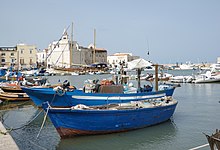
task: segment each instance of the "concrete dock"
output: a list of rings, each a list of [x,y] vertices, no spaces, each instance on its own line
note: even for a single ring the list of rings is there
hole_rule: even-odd
[[[0,123],[0,150],[19,150],[18,146],[17,145],[9,133],[8,134],[5,128],[2,123],[1,121]]]

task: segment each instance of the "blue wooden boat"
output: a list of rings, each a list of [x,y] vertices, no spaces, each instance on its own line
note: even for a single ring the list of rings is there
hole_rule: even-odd
[[[123,103],[131,101],[138,101],[153,98],[157,98],[165,96],[172,96],[175,89],[174,85],[167,88],[159,91],[146,92],[126,93],[123,92],[122,86],[118,85],[110,85],[108,86],[103,86],[99,92],[92,93],[87,93],[82,90],[77,90],[77,89],[69,91],[67,89],[67,91],[63,89],[54,90],[53,88],[47,88],[25,87],[21,87],[21,88],[32,100],[36,106],[41,107],[42,107],[42,103],[48,101],[51,106],[71,106],[79,104],[82,104],[90,106],[93,105],[102,105],[112,103]]]
[[[145,127],[150,126],[161,123],[168,120],[173,114],[177,105],[177,101],[169,97],[170,98],[165,98],[155,99],[151,99],[143,101],[132,101],[128,103],[115,104],[111,104],[99,106],[92,106],[78,105],[70,107],[51,107],[48,102],[42,105],[44,110],[49,116],[53,124],[62,138],[81,135],[104,134],[110,133],[127,131]]]

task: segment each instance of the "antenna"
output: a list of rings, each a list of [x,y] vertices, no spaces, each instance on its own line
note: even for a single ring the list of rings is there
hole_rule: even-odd
[[[147,55],[149,55],[149,42],[147,38]]]
[[[73,21],[72,23],[71,32],[71,36],[70,45],[68,46],[70,46],[69,50],[70,54],[70,59],[69,57],[70,61],[69,63],[70,65],[70,69],[73,62]]]
[[[95,55],[96,51],[96,29],[94,29],[94,44],[93,57],[93,63],[97,62],[96,61],[96,53]]]

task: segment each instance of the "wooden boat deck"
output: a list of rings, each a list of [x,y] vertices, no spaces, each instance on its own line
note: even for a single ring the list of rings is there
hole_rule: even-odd
[[[29,96],[25,93],[19,93],[5,92],[0,92],[0,99],[4,101],[26,101],[30,100]]]

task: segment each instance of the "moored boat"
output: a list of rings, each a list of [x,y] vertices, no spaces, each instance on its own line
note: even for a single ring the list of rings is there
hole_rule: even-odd
[[[81,135],[102,134],[112,133],[119,132],[127,131],[145,127],[161,123],[168,120],[173,114],[177,105],[177,101],[171,98],[164,97],[164,98],[155,99],[151,99],[143,101],[125,103],[115,104],[111,104],[99,106],[86,106],[82,104],[66,108],[67,107],[51,107],[47,102],[42,105],[44,110],[47,112],[53,124],[62,138]]]
[[[208,135],[204,133],[209,143],[210,148],[211,150],[215,150],[217,148],[219,150],[220,148],[220,130],[216,129],[216,132],[214,134],[210,135]]]
[[[1,85],[0,88],[5,92],[12,92],[13,93],[14,92],[19,93],[23,93],[23,92],[19,85],[13,84],[4,84],[6,85]]]
[[[98,90],[94,92],[95,91],[88,92],[84,90],[77,90],[79,89],[70,90],[63,88],[59,87],[54,89],[52,88],[47,88],[25,87],[21,87],[24,92],[30,97],[35,104],[36,106],[41,107],[43,102],[49,101],[47,102],[49,102],[51,106],[70,106],[80,104],[89,105],[87,106],[94,105],[101,105],[113,103],[123,103],[131,101],[138,101],[153,98],[157,98],[165,96],[172,96],[175,89],[175,86],[169,85],[168,86],[162,85],[164,86],[162,90],[157,91],[153,91],[149,92],[145,91],[137,92],[137,90],[134,92],[128,93],[127,91],[123,92],[123,86],[121,85],[101,85]]]
[[[5,101],[26,101],[30,100],[29,96],[25,93],[19,93],[5,92],[0,92],[0,100]]]
[[[56,89],[48,88],[47,89],[43,88],[33,88],[21,87],[24,92],[26,92],[33,101],[38,107],[41,107],[43,102],[49,101],[50,106],[70,106],[80,104],[89,105],[87,106],[94,105],[101,105],[113,103],[124,103],[132,101],[139,101],[147,99],[155,98],[159,98],[165,96],[172,96],[176,86],[170,85],[165,85],[163,84],[161,89],[159,88],[158,83],[158,76],[157,78],[158,73],[156,73],[155,82],[155,90],[151,91],[152,89],[145,85],[144,88],[141,87],[140,82],[140,78],[141,70],[144,66],[148,66],[149,62],[142,59],[138,59],[134,61],[137,63],[131,63],[132,69],[137,69],[138,83],[137,88],[129,87],[128,81],[129,77],[122,73],[121,73],[120,77],[117,75],[113,76],[113,80],[102,80],[99,84],[97,80],[86,80],[83,90],[73,89],[68,90],[70,83],[66,83],[61,87],[57,87]],[[158,68],[158,65],[155,66]],[[123,72],[123,68],[122,70],[121,72]]]
[[[220,73],[213,73],[210,71],[208,71],[204,74],[202,74],[195,76],[193,81],[191,82],[196,83],[209,83],[220,82]]]

